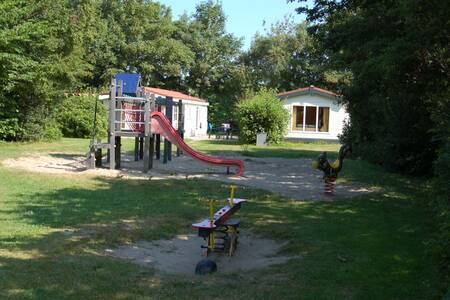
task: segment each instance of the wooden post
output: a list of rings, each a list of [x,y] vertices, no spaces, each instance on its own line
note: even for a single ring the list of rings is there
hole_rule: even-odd
[[[111,154],[115,146],[115,130],[116,128],[115,123],[115,119],[116,113],[115,115],[116,99],[116,82],[115,78],[112,78],[111,82],[110,91],[109,113],[109,132],[108,141],[110,145],[109,149],[108,150],[108,155],[110,167],[111,170],[115,168],[115,156]]]
[[[182,114],[183,109],[182,100],[180,99],[178,103],[178,117],[177,115],[178,121],[178,132],[181,138],[184,139],[184,129],[183,112]],[[182,150],[178,147],[177,148],[177,156],[179,156],[182,154]]]
[[[121,136],[115,136],[115,160],[116,162],[115,169],[120,169],[121,167]]]
[[[116,103],[116,109],[119,109],[117,112],[116,110],[116,118],[115,116],[116,121],[122,122],[122,112],[120,109],[122,109],[123,107],[122,100],[117,100]],[[123,80],[119,80],[117,83],[117,96],[119,97],[123,97]],[[116,123],[116,125],[117,131],[121,131],[123,123]]]
[[[122,113],[120,109],[122,109],[122,100],[117,100],[117,99],[113,102],[115,102],[115,117],[114,128],[115,126],[114,133],[114,146],[115,146],[114,150],[115,164],[114,168],[116,169],[120,169],[121,167],[121,136],[116,136],[116,131],[120,132],[122,128],[122,123],[115,123],[117,122],[121,122],[122,120]],[[120,81],[116,81],[116,86],[117,94],[118,98],[123,96],[123,80],[118,80]]]
[[[155,112],[157,111],[156,104],[155,94],[151,94],[151,101],[150,108],[151,112]]]
[[[143,159],[144,155],[144,139],[141,135],[141,137],[139,137],[139,158],[142,159]]]
[[[161,153],[161,138],[160,134],[156,134],[155,141],[156,145],[155,143],[155,153],[156,153],[155,157],[158,161],[160,159]]]
[[[149,169],[151,169],[153,168],[153,164],[154,148],[155,136],[156,135],[152,134],[150,139],[149,160]]]
[[[134,160],[137,161],[139,160],[139,137],[135,137],[134,153]]]
[[[168,161],[168,157],[169,141],[165,138],[164,139],[163,159],[163,164],[166,164]]]
[[[149,169],[149,156],[150,150],[149,152],[150,144],[150,101],[146,101],[144,107],[144,150],[143,148],[144,154],[144,159],[143,157],[144,163],[144,173],[148,173]]]
[[[155,135],[151,133],[153,132],[152,125],[152,119],[151,114],[155,109],[155,102],[156,104],[155,94],[146,94],[147,103],[148,103],[149,127],[150,146],[149,151],[149,163],[148,165],[149,169],[153,169],[153,159],[154,147]]]
[[[102,165],[102,149],[100,148],[95,150],[95,167],[101,167]]]
[[[171,124],[173,124],[173,98],[171,97],[167,97],[166,115]],[[168,140],[167,143],[167,157],[168,161],[171,161],[172,159],[172,145]]]
[[[167,164],[167,163],[169,159],[168,151],[169,149],[169,142],[165,137],[164,139],[163,157],[163,164]],[[168,118],[170,122],[171,122],[169,111],[171,111],[171,109],[169,107],[169,97],[166,97],[166,102],[165,108],[166,106],[165,113],[166,117]]]
[[[155,159],[159,160],[161,155],[161,135],[159,134],[156,135],[156,141],[155,139],[156,145],[155,147],[156,155]],[[160,112],[161,112],[161,106],[159,105],[157,105],[157,111]]]

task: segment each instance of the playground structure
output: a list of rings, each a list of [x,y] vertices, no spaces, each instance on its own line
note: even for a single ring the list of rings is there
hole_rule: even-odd
[[[351,152],[351,145],[345,144],[341,146],[339,152],[338,157],[331,165],[327,158],[327,153],[323,152],[319,155],[318,159],[312,162],[312,168],[320,170],[324,173],[323,180],[324,178],[324,191],[325,195],[332,196],[334,195],[336,181],[338,174],[341,170],[343,166],[344,159],[349,152]]]
[[[246,202],[247,200],[234,197],[236,188],[236,186],[230,186],[230,196],[227,200],[228,204],[214,212],[214,200],[209,200],[209,218],[197,223],[193,223],[192,227],[198,230],[198,236],[202,237],[207,243],[207,245],[201,245],[201,249],[205,249],[204,256],[208,257],[213,252],[227,253],[229,257],[233,256],[238,244],[238,239],[240,220],[236,218],[232,219],[230,218],[241,208],[241,204]],[[196,274],[202,274],[215,271],[217,267],[213,261],[207,259],[199,262],[196,267]]]
[[[97,138],[97,128],[96,124],[97,114],[97,101],[95,107],[93,129],[87,160],[87,168],[102,167],[102,150],[107,149],[107,160],[110,169],[121,169],[121,137],[135,137],[134,161],[143,160],[143,172],[146,173],[153,168],[153,159],[161,159],[161,141],[164,140],[163,157],[163,164],[172,160],[172,144],[177,145],[177,156],[184,153],[202,162],[226,167],[227,175],[230,171],[230,167],[238,168],[235,175],[240,176],[244,173],[244,163],[240,160],[219,158],[206,155],[196,151],[185,143],[183,137],[183,117],[182,100],[176,102],[170,97],[157,97],[140,86],[140,74],[130,74],[122,73],[115,76],[111,81],[109,95],[98,98],[107,102],[108,114],[108,142],[103,142]],[[178,106],[177,122],[177,129],[172,126],[173,106]]]

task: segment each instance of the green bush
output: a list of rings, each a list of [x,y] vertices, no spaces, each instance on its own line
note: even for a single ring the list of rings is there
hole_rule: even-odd
[[[442,277],[442,289],[445,290],[449,288],[450,280],[450,99],[450,90],[442,95],[441,100],[436,107],[433,113],[433,117],[435,128],[433,132],[434,136],[434,141],[440,146],[437,154],[437,158],[434,163],[433,196],[430,200],[431,208],[434,214],[434,219],[438,228],[432,238],[431,243],[433,251],[439,261]]]
[[[0,121],[0,140],[6,140],[8,141],[15,140],[20,131],[20,127],[18,123],[18,118],[13,116],[14,117],[5,118],[1,120]]]
[[[42,138],[43,140],[50,141],[61,139],[63,135],[61,131],[60,127],[56,119],[55,118],[51,118],[43,125]]]
[[[32,109],[26,110],[23,114],[23,120],[20,129],[19,133],[18,140],[27,141],[33,141],[44,140],[48,141],[60,139],[62,135],[59,125],[55,118],[56,114],[56,110],[54,104],[48,103],[48,105],[41,105],[37,106]]]
[[[93,121],[95,105],[96,100],[95,95],[82,95],[80,96],[72,96],[68,97],[62,101],[58,109],[57,120],[62,132],[65,137],[86,138],[91,137],[93,126]],[[107,120],[106,109],[103,103],[99,102],[98,104],[97,117],[97,136],[103,136],[106,134],[107,124]]]
[[[263,89],[257,93],[248,95],[245,99],[240,101],[237,106],[236,113],[237,120],[240,128],[240,137],[243,142],[248,143],[256,143],[256,134],[262,132],[267,133],[269,143],[277,143],[281,141],[287,128],[289,118],[289,114],[283,106],[281,101],[276,97],[276,92],[273,90]]]

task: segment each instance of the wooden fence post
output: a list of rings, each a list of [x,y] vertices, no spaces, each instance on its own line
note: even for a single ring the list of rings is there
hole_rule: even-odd
[[[116,96],[116,81],[114,77],[111,81],[110,91],[109,114],[109,132],[108,141],[109,145],[108,154],[110,169],[114,169],[115,167],[115,155],[113,155],[114,150],[115,146],[115,127],[116,129],[115,118]]]
[[[144,147],[143,151],[144,159],[144,173],[148,173],[149,169],[149,156],[150,150],[149,152],[150,144],[150,101],[146,101],[144,107]]]

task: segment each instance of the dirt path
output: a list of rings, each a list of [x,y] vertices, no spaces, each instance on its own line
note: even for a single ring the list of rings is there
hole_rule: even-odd
[[[194,274],[196,264],[203,259],[201,245],[205,243],[202,238],[195,235],[179,235],[171,240],[145,241],[141,241],[135,244],[121,246],[115,249],[105,249],[106,255],[128,260],[139,265],[154,267],[160,271],[169,273],[188,274]],[[266,268],[266,267],[277,264],[282,264],[294,257],[282,256],[275,256],[283,245],[273,240],[262,238],[247,234],[241,234],[239,238],[239,245],[233,257],[222,254],[213,253],[208,258],[216,262],[220,273]]]
[[[167,179],[183,179],[196,177],[243,185],[266,190],[299,200],[327,200],[331,199],[323,194],[323,183],[320,172],[311,169],[311,160],[307,159],[259,158],[235,157],[243,160],[245,164],[245,172],[243,177],[227,176],[225,167],[212,166],[198,161],[186,156],[173,157],[171,162],[164,164],[159,160],[154,160],[154,167],[147,175],[141,172],[143,165],[142,161],[136,162],[130,157],[122,157],[122,170],[110,170],[105,168],[92,170],[86,170],[84,163],[84,156],[59,153],[51,153],[47,155],[32,155],[15,159],[4,160],[2,164],[7,167],[42,173],[60,173],[84,175],[103,176],[158,180]],[[356,196],[370,191],[364,188],[347,185],[337,185],[335,198]]]

